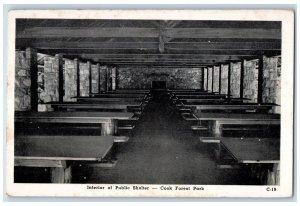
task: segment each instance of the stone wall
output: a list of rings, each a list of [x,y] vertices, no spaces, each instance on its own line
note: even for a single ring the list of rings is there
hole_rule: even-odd
[[[259,60],[253,60],[249,61],[244,61],[244,73],[243,92],[243,97],[246,98],[251,99],[244,102],[252,102],[256,103],[257,102],[258,92],[258,68]]]
[[[239,98],[240,96],[240,87],[241,69],[241,62],[236,62],[238,63],[231,63],[230,81],[230,93],[232,98]]]
[[[167,87],[171,89],[201,89],[201,73],[202,73],[200,68],[167,68],[163,69],[159,68],[143,67],[125,67],[127,68],[119,67],[117,74],[117,88],[122,89],[128,89],[126,88],[135,89],[150,89],[152,81],[167,81]]]
[[[212,80],[213,68],[212,67],[208,67],[208,89],[207,90],[211,92],[212,90]]]
[[[59,63],[59,59],[54,57],[46,56],[48,57],[44,57],[44,92],[43,90],[40,94],[40,100],[39,98],[40,103],[44,103],[54,101],[59,101]]]
[[[262,97],[262,101],[265,103],[275,103],[280,105],[281,103],[281,56],[277,56],[271,57],[269,58],[264,56],[263,59],[263,72]],[[273,112],[278,113],[280,113],[280,107],[275,107],[273,111]]]
[[[223,65],[222,63],[221,68],[221,89],[220,93],[223,94],[228,94],[228,71],[229,65]]]
[[[23,51],[16,51],[15,56],[16,54],[15,61],[15,111],[27,111],[31,109],[31,77],[30,64],[31,66],[30,59],[30,53]]]
[[[80,96],[89,96],[89,63],[84,63],[80,62],[79,64],[80,78]]]
[[[71,97],[77,96],[77,69],[75,64],[76,64],[74,60],[65,59],[64,62],[64,92],[65,90],[64,94],[63,101],[76,101],[76,99]]]
[[[204,91],[207,91],[207,80],[208,82],[207,75],[207,68],[204,68],[204,75],[203,73],[204,77],[204,79],[203,77],[204,81],[203,85],[204,89],[203,87]]]
[[[219,89],[219,75],[220,67],[214,66],[213,75],[213,92],[220,92]]]
[[[92,93],[98,93],[99,89],[98,91],[99,83],[99,78],[98,65],[96,64],[97,65],[92,64],[91,67],[91,75],[92,87],[91,89]]]

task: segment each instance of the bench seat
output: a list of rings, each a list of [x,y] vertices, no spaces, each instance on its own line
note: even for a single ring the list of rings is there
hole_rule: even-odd
[[[200,137],[199,140],[204,143],[220,143],[220,138],[212,137]]]

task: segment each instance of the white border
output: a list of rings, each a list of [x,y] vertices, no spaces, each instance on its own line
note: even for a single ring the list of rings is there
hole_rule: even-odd
[[[221,197],[288,197],[292,195],[293,149],[293,73],[294,67],[293,63],[294,59],[294,17],[292,11],[284,10],[189,10],[79,10],[44,10],[42,11],[34,10],[9,11],[9,38],[8,73],[7,96],[8,100],[7,105],[7,188],[7,195],[22,196],[82,196],[115,197]],[[280,169],[281,176],[280,186],[276,186],[276,192],[266,192],[267,186],[227,186],[201,185],[206,189],[200,192],[182,191],[177,192],[156,190],[148,191],[138,191],[132,190],[128,191],[110,190],[101,191],[95,190],[86,190],[86,184],[81,185],[73,184],[69,185],[65,184],[61,185],[53,184],[19,184],[13,183],[13,131],[14,97],[15,31],[15,18],[35,18],[84,19],[161,19],[184,20],[246,20],[253,21],[257,20],[270,21],[282,21],[282,71],[281,82],[282,86],[281,93],[281,107],[282,111],[281,116],[281,165]],[[155,186],[151,184],[151,187],[160,187],[160,185]]]

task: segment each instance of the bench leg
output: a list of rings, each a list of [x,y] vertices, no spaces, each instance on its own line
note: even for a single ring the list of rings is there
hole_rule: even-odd
[[[117,120],[112,120],[106,123],[102,123],[101,131],[101,135],[104,136],[113,135],[117,133]]]
[[[209,128],[210,132],[214,135],[212,136],[218,137],[222,137],[222,135],[223,125],[221,124],[217,121],[210,121],[209,124]]]
[[[54,183],[71,183],[72,177],[72,167],[70,166],[66,167],[59,167],[51,168],[51,182]]]
[[[267,180],[267,185],[279,185],[280,183],[280,164],[278,163],[274,163],[272,170],[273,171],[268,171]]]

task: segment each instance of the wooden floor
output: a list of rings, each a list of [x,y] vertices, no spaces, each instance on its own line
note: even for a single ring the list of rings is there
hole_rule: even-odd
[[[201,143],[198,136],[193,134],[186,122],[178,115],[166,99],[154,99],[149,105],[144,118],[134,130],[134,134],[127,143],[118,145],[115,150],[115,154],[118,161],[116,166],[112,168],[74,168],[73,172],[73,181],[79,183],[138,184],[229,184],[233,185],[238,184],[255,184],[255,182],[246,178],[245,171],[233,169],[218,169],[213,155],[213,151],[210,145]]]

